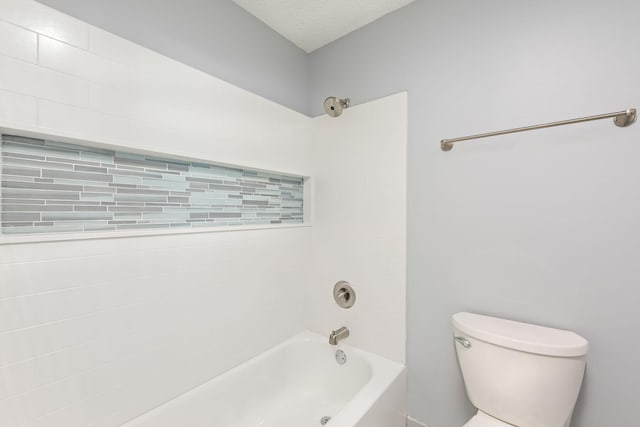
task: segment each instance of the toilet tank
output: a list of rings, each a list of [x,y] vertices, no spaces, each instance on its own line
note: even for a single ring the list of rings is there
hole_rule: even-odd
[[[539,326],[470,313],[463,312],[453,315],[453,323],[456,349],[468,396],[475,407],[494,418],[519,427],[568,427],[582,382],[585,368],[585,359],[588,349],[588,341],[573,332]]]

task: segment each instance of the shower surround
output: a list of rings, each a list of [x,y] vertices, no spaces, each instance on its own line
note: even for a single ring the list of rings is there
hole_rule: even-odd
[[[369,104],[351,107],[338,119],[312,119],[29,0],[0,0],[0,133],[91,146],[120,152],[149,153],[167,158],[191,159],[311,179],[305,182],[304,223],[251,225],[231,231],[227,226],[187,230],[125,230],[19,236],[3,234],[0,238],[0,422],[4,426],[118,426],[216,377],[308,329],[323,335],[344,324],[353,332],[345,343],[404,365],[404,255],[406,143],[406,94],[398,94]],[[331,289],[337,280],[349,280],[359,294],[356,306],[346,311],[332,305]],[[380,341],[380,332],[390,339]]]

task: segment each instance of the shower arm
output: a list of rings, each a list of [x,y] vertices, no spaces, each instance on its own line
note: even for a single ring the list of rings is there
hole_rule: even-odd
[[[585,122],[610,118],[614,118],[614,123],[619,127],[625,127],[634,123],[637,117],[636,113],[636,109],[628,109],[623,111],[593,116],[572,119],[530,126],[498,131],[441,140],[441,151],[450,151],[453,147],[454,143],[468,140],[485,138],[495,136],[515,133],[547,128]]]

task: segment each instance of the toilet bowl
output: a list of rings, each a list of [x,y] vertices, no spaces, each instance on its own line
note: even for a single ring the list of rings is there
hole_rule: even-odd
[[[572,332],[464,312],[453,315],[454,337],[458,359],[468,397],[479,412],[462,427],[568,427],[583,379],[588,343],[584,338]]]

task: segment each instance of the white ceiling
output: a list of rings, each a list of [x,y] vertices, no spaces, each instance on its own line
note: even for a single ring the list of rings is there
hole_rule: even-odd
[[[236,3],[304,50],[310,52],[323,46],[373,21],[390,12],[410,3],[415,0],[232,0]]]

